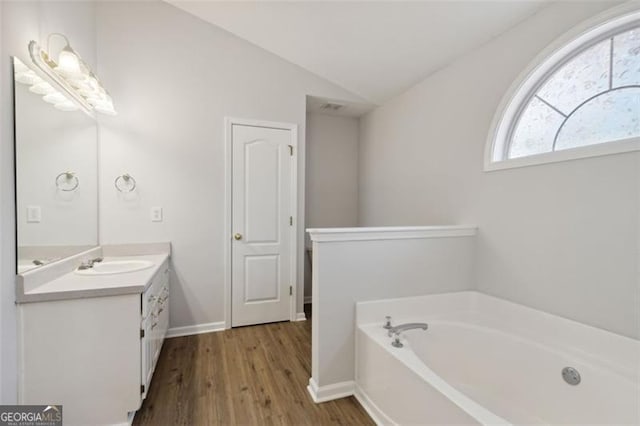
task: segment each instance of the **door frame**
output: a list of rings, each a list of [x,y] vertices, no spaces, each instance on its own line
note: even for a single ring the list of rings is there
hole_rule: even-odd
[[[224,328],[229,330],[232,326],[231,316],[232,312],[232,216],[232,156],[233,150],[232,125],[241,125],[285,130],[289,130],[291,135],[290,144],[293,148],[291,175],[291,197],[290,214],[293,218],[293,226],[291,226],[290,244],[291,250],[290,280],[292,291],[290,298],[290,310],[289,321],[296,321],[297,311],[296,305],[298,285],[297,281],[298,239],[298,150],[298,124],[231,117],[224,117],[225,141],[225,195],[224,218],[224,309],[225,313]]]

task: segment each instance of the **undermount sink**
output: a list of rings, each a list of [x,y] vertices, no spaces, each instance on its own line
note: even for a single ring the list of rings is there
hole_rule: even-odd
[[[93,267],[85,269],[76,269],[75,273],[79,275],[99,275],[118,274],[138,271],[150,268],[155,264],[148,260],[122,260],[120,261],[105,261],[93,264]]]

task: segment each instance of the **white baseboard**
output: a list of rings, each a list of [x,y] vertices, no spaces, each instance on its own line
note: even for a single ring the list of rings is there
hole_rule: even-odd
[[[319,403],[346,397],[354,395],[355,381],[347,381],[319,387],[313,378],[310,378],[307,388],[314,402]]]
[[[304,321],[306,320],[306,316],[304,312],[300,312],[296,314],[296,318],[295,321]]]
[[[354,395],[357,400],[376,424],[377,426],[393,425],[395,424],[389,417],[385,415],[383,411],[379,409],[379,408],[357,384],[355,386]]]
[[[166,338],[168,338],[184,336],[200,334],[212,332],[221,331],[225,329],[225,321],[216,322],[200,324],[191,326],[187,326],[170,328],[167,332]]]
[[[305,296],[304,299],[304,304],[311,304],[312,302],[312,296]]]

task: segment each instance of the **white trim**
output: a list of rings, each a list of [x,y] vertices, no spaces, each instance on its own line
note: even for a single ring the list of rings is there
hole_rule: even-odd
[[[543,82],[566,60],[592,44],[594,40],[599,39],[611,32],[640,21],[640,13],[637,2],[631,1],[605,11],[577,25],[557,39],[539,53],[517,77],[506,92],[497,109],[492,121],[485,146],[484,161],[484,170],[489,171],[548,163],[640,150],[640,145],[637,141],[630,143],[626,141],[615,141],[567,150],[557,151],[515,159],[504,159],[510,133],[515,119],[521,111],[524,103],[541,82]]]
[[[477,226],[454,225],[452,226],[424,226],[402,227],[373,227],[351,228],[321,228],[307,229],[313,242],[361,241],[382,240],[415,239],[474,236],[477,232]]]
[[[570,149],[556,151],[517,158],[498,161],[485,165],[485,171],[492,171],[524,167],[575,160],[580,159],[640,151],[640,138],[633,138],[625,140],[608,142]]]
[[[353,396],[355,389],[355,381],[347,381],[319,387],[313,378],[310,378],[307,389],[312,398],[315,403],[320,403],[346,397]]]
[[[354,396],[356,399],[375,423],[379,426],[388,425],[393,425],[397,424],[387,416],[369,397],[362,389],[361,387],[356,384],[354,392]]]
[[[292,288],[292,294],[290,298],[290,321],[295,321],[297,317],[296,306],[296,297],[298,288],[297,277],[297,264],[298,258],[297,249],[298,221],[297,223],[298,197],[298,124],[229,117],[224,117],[225,157],[225,199],[223,240],[224,238],[224,301],[225,311],[224,328],[229,330],[232,326],[231,310],[232,306],[231,294],[232,288],[231,253],[232,233],[232,125],[240,125],[287,130],[291,132],[291,144],[294,149],[294,155],[292,156],[291,197],[292,202],[290,214],[293,218],[294,224],[291,228],[291,246],[292,256],[291,260],[290,281]]]
[[[225,123],[232,124],[248,126],[287,130],[297,131],[297,124],[281,122],[268,121],[264,120],[250,119],[235,117],[231,117],[227,116],[225,119]],[[294,148],[297,144],[297,138],[294,141]]]
[[[169,338],[185,336],[201,334],[212,332],[216,332],[225,330],[225,321],[217,322],[199,324],[190,326],[174,327],[167,330],[166,338]]]
[[[225,194],[224,221],[223,239],[224,243],[224,315],[225,329],[231,329],[231,308],[232,304],[231,295],[231,244],[232,232],[231,228],[232,220],[232,187],[231,183],[232,179],[232,125],[234,121],[230,117],[225,117],[224,122],[225,136]]]
[[[293,154],[290,158],[292,163],[291,178],[291,197],[290,214],[293,219],[293,223],[290,236],[291,240],[291,248],[290,283],[292,290],[290,297],[290,321],[298,321],[297,308],[298,281],[297,277],[298,273],[298,237],[299,233],[298,228],[298,163],[298,126],[294,124],[287,125],[291,133],[291,144],[293,147]]]
[[[306,321],[306,316],[304,312],[300,312],[296,314],[295,322],[296,321]]]

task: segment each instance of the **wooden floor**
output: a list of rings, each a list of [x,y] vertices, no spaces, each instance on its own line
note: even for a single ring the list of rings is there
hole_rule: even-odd
[[[363,425],[374,425],[372,420],[353,397],[317,404],[313,402],[306,389],[311,372],[311,320],[307,311],[307,321],[278,323],[256,326],[236,328],[220,332],[168,339],[164,344],[147,398],[135,417],[134,425]]]

